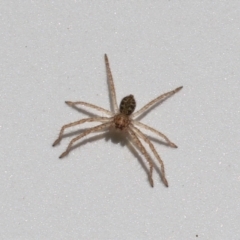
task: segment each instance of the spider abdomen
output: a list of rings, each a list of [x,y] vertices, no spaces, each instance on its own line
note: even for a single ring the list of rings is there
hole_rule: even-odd
[[[129,96],[124,97],[121,102],[120,105],[120,113],[124,114],[128,116],[131,115],[134,111],[136,106],[136,102],[133,95],[129,95]]]

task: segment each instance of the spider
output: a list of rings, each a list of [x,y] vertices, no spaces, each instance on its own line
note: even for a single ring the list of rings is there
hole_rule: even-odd
[[[136,102],[133,95],[129,95],[125,97],[121,100],[119,108],[118,108],[114,83],[107,55],[104,55],[107,74],[107,79],[109,87],[110,95],[110,99],[113,105],[113,111],[110,111],[89,103],[80,101],[76,102],[66,101],[65,103],[71,107],[75,107],[77,105],[82,105],[94,109],[103,113],[109,117],[100,117],[100,116],[85,118],[78,121],[74,122],[64,125],[61,129],[58,137],[53,144],[53,147],[60,143],[65,129],[81,124],[88,122],[100,122],[101,124],[91,128],[87,129],[77,136],[72,139],[69,144],[65,151],[58,158],[63,158],[69,153],[71,149],[73,144],[84,137],[92,133],[107,130],[113,128],[119,131],[126,133],[130,138],[141,153],[146,159],[149,165],[149,180],[152,187],[154,186],[153,178],[152,177],[154,164],[149,154],[143,145],[142,141],[149,146],[153,154],[158,161],[161,167],[161,178],[166,187],[168,187],[168,182],[165,175],[165,171],[164,164],[151,141],[139,128],[142,128],[150,131],[163,138],[167,143],[170,147],[177,148],[177,146],[172,142],[162,133],[149,126],[142,123],[133,119],[135,119],[141,115],[161,101],[166,99],[181,90],[182,86],[161,95],[151,101],[144,106],[139,110],[133,113],[136,106]]]

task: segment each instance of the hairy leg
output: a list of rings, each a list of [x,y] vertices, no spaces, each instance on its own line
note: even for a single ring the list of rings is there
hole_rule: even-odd
[[[131,126],[132,130],[133,129],[137,136],[138,136],[146,142],[149,146],[154,155],[157,159],[159,162],[161,166],[162,180],[166,187],[168,187],[168,183],[166,178],[165,175],[165,171],[164,164],[162,160],[158,154],[154,146],[148,138],[137,128],[132,125]]]
[[[82,124],[86,122],[104,122],[112,120],[110,119],[112,118],[102,117],[95,117],[93,118],[88,118],[82,119],[78,121],[64,125],[61,129],[58,137],[54,142],[52,146],[55,146],[56,145],[61,141],[63,133],[66,128],[72,127],[77,125]]]
[[[136,125],[138,125],[138,126],[150,131],[165,139],[165,140],[169,145],[170,146],[174,148],[177,148],[177,145],[176,145],[168,139],[165,135],[153,128],[138,121],[134,120],[131,121]]]
[[[72,107],[76,106],[77,105],[82,105],[87,107],[92,108],[98,111],[103,112],[109,116],[113,116],[113,113],[108,110],[105,109],[95,105],[88,103],[79,101],[77,102],[65,101],[66,104]]]
[[[181,90],[184,87],[180,86],[182,87],[179,87],[174,90],[163,94],[154,99],[147,104],[139,110],[132,115],[133,118],[142,114],[154,105],[161,101],[162,100],[163,100],[171,96]]]
[[[108,123],[104,123],[95,127],[93,127],[85,131],[76,137],[71,140],[65,152],[62,153],[59,158],[61,158],[67,155],[70,151],[72,146],[75,142],[91,133],[95,132],[100,131],[110,126],[111,124],[111,122],[106,122]]]
[[[151,186],[153,187],[154,185],[152,177],[153,169],[153,163],[151,158],[147,152],[145,148],[134,131],[133,130],[129,128],[129,133],[137,147],[138,147],[140,151],[146,159],[148,161],[150,169],[149,168],[150,174],[150,178],[149,178]]]
[[[116,98],[116,94],[115,90],[114,83],[110,67],[109,62],[109,61],[106,53],[104,56],[105,57],[105,61],[107,73],[107,76],[109,87],[111,98],[111,100],[113,104],[114,112],[117,113],[118,111],[117,101]]]

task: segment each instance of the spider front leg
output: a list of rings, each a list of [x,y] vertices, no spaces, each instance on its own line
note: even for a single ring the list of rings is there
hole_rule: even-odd
[[[150,169],[149,170],[150,174],[149,176],[150,184],[153,188],[154,187],[154,183],[152,178],[153,168],[153,163],[149,155],[144,147],[136,134],[133,130],[129,128],[128,131],[130,134],[135,143],[141,152],[148,162],[149,164]]]
[[[117,113],[118,112],[118,108],[115,89],[113,78],[110,67],[109,61],[106,53],[105,55],[104,55],[105,61],[105,62],[107,73],[107,77],[109,88],[111,99],[113,105],[114,113]]]
[[[73,144],[78,140],[86,136],[91,133],[95,132],[100,131],[108,127],[113,123],[109,122],[106,122],[108,123],[104,123],[95,127],[93,127],[85,131],[76,137],[71,140],[65,152],[64,152],[58,157],[61,158],[62,158],[67,155],[70,151]]]
[[[56,146],[61,141],[63,133],[66,128],[72,127],[77,125],[82,124],[86,122],[103,122],[109,120],[109,118],[105,117],[96,117],[92,118],[88,118],[84,119],[68,124],[64,125],[61,129],[59,135],[59,136],[54,142],[52,146]]]

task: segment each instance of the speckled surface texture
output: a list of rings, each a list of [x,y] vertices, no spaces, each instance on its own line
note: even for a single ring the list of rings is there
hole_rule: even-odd
[[[8,0],[1,4],[0,59],[0,162],[1,168],[0,183],[0,239],[164,239],[179,240],[186,239],[223,240],[228,239],[235,240],[240,239],[240,152],[240,112],[239,108],[240,96],[240,1],[130,1],[45,1],[16,1]],[[92,136],[62,160],[57,159],[74,135],[70,133],[56,148],[51,146],[62,125],[88,116],[67,106],[64,101],[85,101],[109,109],[109,98],[104,61],[104,53],[108,54],[116,88],[118,102],[126,95],[133,94],[137,102],[137,109],[160,94],[184,85],[181,91],[151,111],[141,121],[166,134],[179,148],[173,149],[153,141],[165,164],[169,188],[164,186],[155,170],[153,176],[155,187],[151,188],[141,161],[147,162],[132,149],[128,142],[110,134]],[[67,131],[91,127],[91,123]]]

